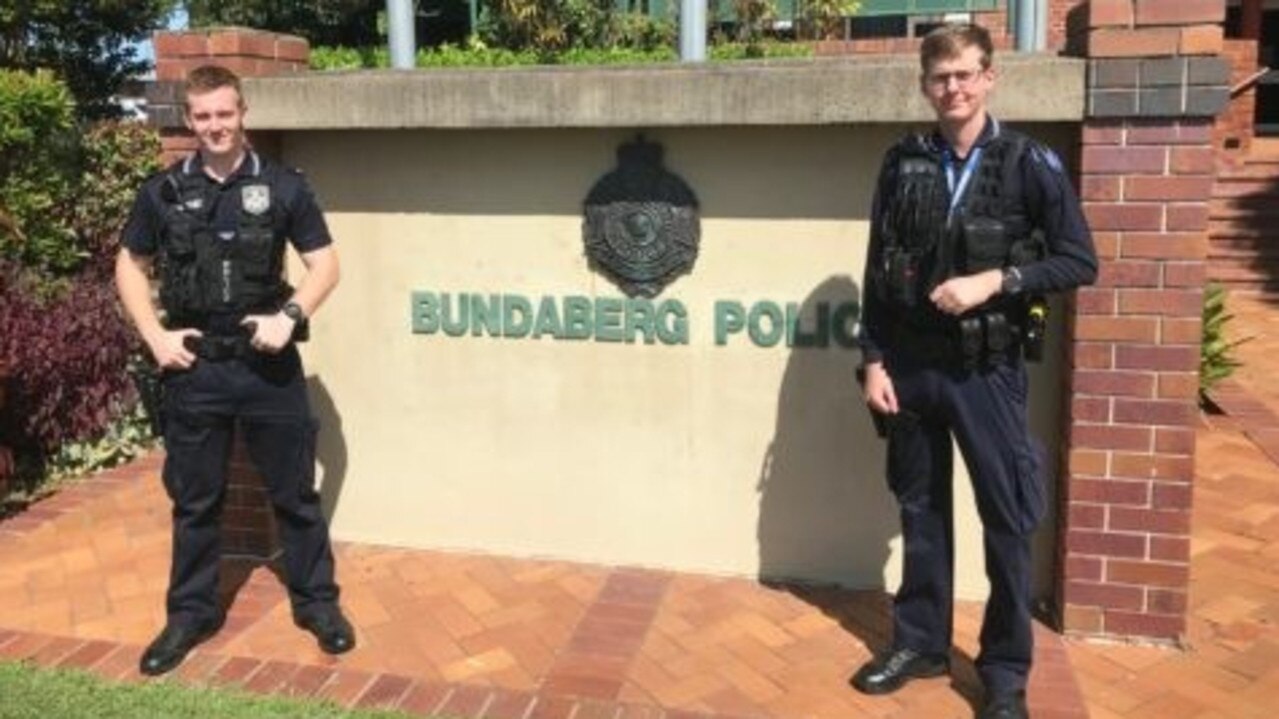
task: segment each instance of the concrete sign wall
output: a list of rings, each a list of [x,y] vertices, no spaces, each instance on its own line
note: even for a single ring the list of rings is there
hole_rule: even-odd
[[[872,430],[853,377],[859,356],[833,333],[825,346],[799,347],[769,334],[776,311],[811,329],[833,308],[860,303],[869,204],[879,157],[905,126],[663,128],[646,136],[665,147],[665,167],[685,180],[700,200],[701,246],[695,266],[649,302],[681,309],[684,325],[677,341],[618,340],[591,336],[505,336],[485,331],[414,331],[414,298],[521,298],[535,310],[546,300],[565,313],[569,296],[623,313],[634,301],[588,265],[582,238],[582,202],[595,181],[616,166],[615,150],[635,134],[621,129],[323,131],[283,133],[279,145],[286,161],[304,168],[325,207],[343,259],[343,283],[317,320],[305,353],[316,407],[324,424],[320,440],[321,486],[337,537],[347,540],[736,574],[793,577],[865,587],[895,586],[900,559],[896,509],[883,480],[884,449]],[[975,598],[985,593],[979,531],[966,475],[957,475],[960,594]],[[1041,438],[1055,440],[1060,367],[1036,369],[1036,422]],[[748,325],[727,333],[724,312],[735,305],[759,323],[760,342]],[[1041,586],[1047,591],[1053,527],[1043,529]],[[1061,130],[1037,128],[1036,133],[1062,139]]]

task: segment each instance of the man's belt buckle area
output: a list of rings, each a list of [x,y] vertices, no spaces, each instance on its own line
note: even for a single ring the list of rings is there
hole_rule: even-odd
[[[250,356],[253,352],[249,336],[242,334],[235,335],[215,335],[189,336],[184,339],[185,347],[199,358],[210,361],[222,361]]]
[[[896,329],[893,344],[902,352],[913,360],[926,364],[947,367],[954,367],[963,364],[963,354],[959,337],[952,333],[941,330],[931,331],[912,327],[903,324]]]

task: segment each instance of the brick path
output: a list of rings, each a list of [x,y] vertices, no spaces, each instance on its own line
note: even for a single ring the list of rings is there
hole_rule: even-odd
[[[257,692],[314,695],[357,706],[397,707],[409,713],[520,719],[736,717],[967,717],[978,690],[972,662],[981,607],[962,604],[957,621],[956,678],[920,681],[890,698],[866,698],[847,687],[847,678],[886,638],[887,597],[881,592],[854,592],[765,585],[743,579],[347,544],[336,547],[344,604],[357,627],[360,647],[339,659],[321,654],[310,637],[291,625],[285,590],[268,568],[230,563],[224,573],[224,595],[232,600],[225,629],[191,655],[177,675],[189,683],[236,684]],[[161,627],[169,547],[168,507],[158,479],[158,455],[75,486],[0,525],[0,657],[84,667],[117,680],[142,681],[135,667],[142,648]],[[1041,717],[1086,717],[1061,638],[1040,627],[1031,702]]]

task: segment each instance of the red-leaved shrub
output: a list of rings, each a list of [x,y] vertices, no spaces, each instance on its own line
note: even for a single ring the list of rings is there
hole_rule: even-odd
[[[0,364],[7,370],[5,410],[0,411],[0,444],[45,454],[64,442],[90,438],[103,432],[122,406],[132,406],[137,394],[127,370],[130,353],[138,349],[136,337],[121,314],[113,287],[92,270],[70,279],[67,288],[47,296],[33,290],[14,267],[0,267]]]

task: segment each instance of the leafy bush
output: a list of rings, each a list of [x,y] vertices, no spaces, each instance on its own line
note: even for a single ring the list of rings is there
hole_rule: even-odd
[[[147,177],[160,169],[160,144],[158,134],[140,123],[112,123],[94,125],[81,139],[77,188],[65,219],[73,230],[78,246],[91,268],[106,278],[111,275],[115,256],[119,248],[118,237],[129,214],[136,191]]]
[[[746,44],[748,48],[759,45],[763,40],[765,31],[777,17],[777,9],[775,0],[732,0],[732,5],[736,22],[736,39]]]
[[[754,59],[806,58],[814,56],[814,49],[811,44],[768,40],[764,40],[753,44],[749,43],[729,42],[712,45],[709,49],[709,58],[714,61],[730,61]]]
[[[139,456],[154,445],[155,436],[152,432],[151,420],[141,403],[135,403],[109,423],[102,434],[91,439],[64,443],[46,460],[42,477],[55,481],[80,476],[126,463]]]
[[[16,449],[21,478],[28,485],[69,473],[89,471],[130,458],[151,439],[140,414],[129,366],[141,347],[118,309],[111,272],[121,230],[139,183],[159,167],[159,141],[154,132],[136,123],[102,123],[79,134],[66,88],[44,73],[0,72],[0,365],[6,369],[0,413],[0,444]]]
[[[75,137],[74,132],[74,107],[67,88],[46,72],[35,73],[0,71],[0,257],[19,261],[25,266],[47,272],[65,272],[75,267],[83,257],[70,227],[60,220],[72,196]]]
[[[860,6],[859,0],[806,0],[804,7],[804,20],[812,36],[818,39],[828,39],[837,37],[841,32],[844,18],[856,14]]]
[[[674,25],[667,19],[655,19],[641,13],[618,13],[612,0],[484,0],[478,31],[479,38],[486,44],[518,50],[533,50],[547,54],[571,48],[590,48],[629,47],[633,49],[652,49],[658,45],[670,45],[675,37]]]
[[[660,47],[649,50],[618,48],[597,49],[573,48],[548,56],[533,50],[518,51],[486,47],[478,42],[466,47],[445,44],[436,48],[419,50],[415,61],[418,68],[527,66],[543,64],[598,65],[637,64],[678,61],[678,52],[672,47]],[[311,54],[311,68],[318,70],[350,70],[389,67],[389,58],[384,48],[314,48]],[[738,43],[724,43],[709,47],[709,59],[713,61],[733,61],[741,59],[811,57],[814,53],[810,44],[765,41],[755,46]]]
[[[1220,283],[1211,282],[1205,287],[1204,300],[1202,337],[1199,381],[1201,397],[1207,394],[1214,385],[1230,376],[1241,364],[1234,354],[1234,348],[1252,338],[1230,341],[1226,335],[1226,326],[1233,319],[1233,315],[1228,314],[1226,307],[1227,292]]]
[[[4,411],[0,416],[0,443],[13,447],[21,454],[50,455],[65,443],[97,438],[119,417],[131,411],[138,398],[128,371],[130,358],[139,349],[137,339],[119,311],[113,287],[91,271],[71,279],[65,291],[40,292],[31,277],[10,266],[0,273],[0,361],[9,371]]]
[[[40,276],[51,279],[79,272],[87,262],[105,270],[116,248],[115,238],[127,215],[134,192],[143,179],[158,168],[159,141],[154,132],[134,123],[103,123],[92,127],[81,136],[74,119],[74,107],[66,88],[49,74],[0,71],[0,257],[15,261]]]

